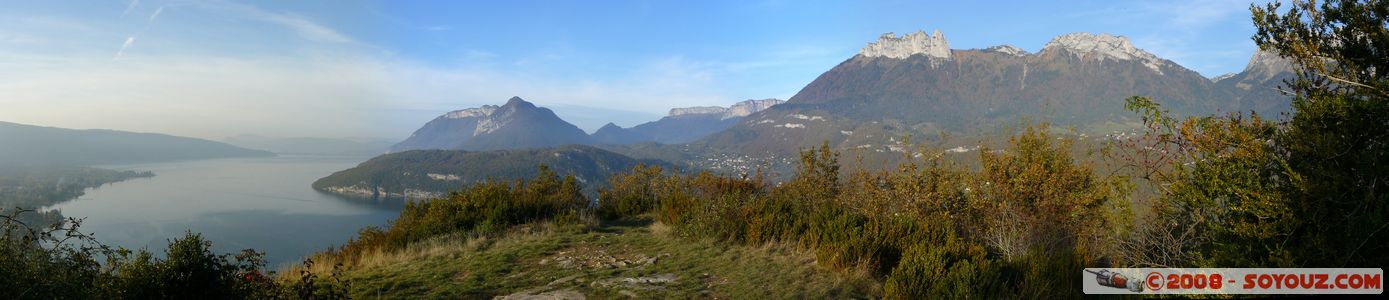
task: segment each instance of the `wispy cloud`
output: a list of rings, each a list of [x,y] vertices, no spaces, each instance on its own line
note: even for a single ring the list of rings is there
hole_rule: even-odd
[[[332,29],[313,22],[298,16],[286,14],[266,14],[257,16],[268,22],[276,23],[290,27],[297,31],[300,35],[311,40],[326,42],[345,43],[349,43],[354,42],[354,40]]]
[[[255,6],[225,1],[213,1],[211,2],[201,2],[204,7],[235,12],[255,20],[285,26],[294,30],[302,37],[313,41],[339,43],[355,43],[355,40],[329,27],[320,24],[300,15],[289,13],[271,12]]]
[[[1238,71],[1251,53],[1253,49],[1253,43],[1246,39],[1229,39],[1227,34],[1248,30],[1252,34],[1252,27],[1248,20],[1248,12],[1249,0],[1183,0],[1174,2],[1146,3],[1137,4],[1133,11],[1145,15],[1136,17],[1145,17],[1164,30],[1135,36],[1134,40],[1135,44],[1162,57],[1176,61],[1184,66],[1210,76],[1231,71]]]
[[[165,7],[161,6],[160,7],[156,9],[154,13],[149,17],[148,22],[151,23],[155,21],[157,17],[161,14],[164,8]]]
[[[121,58],[126,50],[134,44],[135,40],[135,36],[129,36],[122,45],[118,51],[113,57],[112,60],[117,60]]]
[[[129,35],[115,55],[112,57],[112,61],[118,60],[123,57],[126,50],[132,46],[136,39],[136,35]],[[139,34],[143,34],[143,32],[149,28],[162,12],[165,6],[160,6],[153,12],[147,20],[145,26],[141,29]],[[127,8],[126,13],[138,3],[138,0],[131,3],[130,8]]]
[[[132,0],[127,6],[125,10],[123,12],[120,17],[122,19],[128,14],[136,7],[139,5],[140,1],[138,0]]]
[[[520,96],[552,109],[562,117],[590,130],[610,121],[629,126],[654,119],[675,106],[725,105],[741,99],[774,96],[746,86],[769,86],[793,92],[811,78],[750,78],[755,71],[778,68],[808,59],[823,60],[829,65],[843,59],[838,52],[809,48],[785,48],[754,57],[734,56],[721,59],[666,53],[630,57],[599,70],[564,65],[591,58],[584,53],[546,45],[542,51],[519,56],[499,48],[478,48],[459,52],[458,63],[444,64],[384,53],[321,21],[302,15],[239,3],[210,0],[161,6],[159,1],[148,1],[128,13],[148,17],[119,20],[83,16],[70,18],[76,26],[29,26],[46,31],[18,32],[38,37],[51,37],[58,46],[37,50],[21,47],[0,47],[0,74],[0,120],[79,128],[110,128],[215,138],[238,134],[313,136],[365,135],[396,138],[406,136],[423,122],[449,110],[504,102],[510,96]],[[138,23],[163,27],[176,24],[188,30],[141,30]],[[0,31],[0,42],[21,39]],[[112,41],[123,40],[115,54],[108,51]],[[829,66],[814,67],[804,76],[813,76]],[[199,18],[217,18],[219,22],[198,22]],[[113,14],[114,6],[96,15]],[[516,61],[534,62],[526,66],[509,63]],[[142,48],[133,48],[137,38]],[[171,16],[161,15],[166,7]]]
[[[0,43],[15,44],[37,44],[45,42],[47,40],[43,37],[22,33],[14,33],[0,32]]]

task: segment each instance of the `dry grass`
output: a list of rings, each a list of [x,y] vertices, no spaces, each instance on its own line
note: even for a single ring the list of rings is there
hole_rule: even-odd
[[[813,253],[788,244],[768,243],[755,246],[738,246],[707,240],[675,237],[668,225],[655,222],[648,225],[616,225],[589,231],[558,227],[545,223],[519,226],[502,235],[491,237],[448,235],[428,239],[397,251],[369,253],[356,265],[345,270],[344,277],[351,282],[352,294],[357,297],[416,298],[488,298],[524,291],[535,293],[566,289],[579,292],[593,298],[617,298],[633,292],[643,298],[816,298],[875,297],[881,294],[881,285],[866,273],[835,271],[816,265]],[[653,262],[613,267],[562,267],[555,263],[559,257],[581,257],[588,259],[613,257],[621,259],[659,258]],[[607,282],[668,273],[679,279],[672,283],[639,287],[592,284],[599,281]],[[321,275],[331,271],[332,264],[316,264],[311,270]],[[282,273],[297,276],[298,268]]]
[[[504,234],[494,237],[482,235],[457,233],[437,236],[408,246],[404,248],[390,251],[376,249],[368,252],[350,267],[356,269],[370,269],[390,266],[442,257],[457,257],[467,253],[481,251],[497,243],[516,243],[552,237],[562,229],[551,221],[516,226],[510,229]],[[336,256],[317,254],[311,257],[314,262],[307,270],[318,276],[329,276],[340,261]],[[304,269],[304,264],[294,264],[280,269],[278,273],[281,281],[296,281]]]
[[[649,226],[648,229],[653,235],[660,237],[673,237],[672,234],[673,229],[667,225],[662,222],[656,221]]]

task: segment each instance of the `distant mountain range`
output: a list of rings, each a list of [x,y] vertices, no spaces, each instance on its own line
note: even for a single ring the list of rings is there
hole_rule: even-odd
[[[427,123],[405,140],[391,147],[392,152],[433,149],[482,151],[491,150],[541,148],[568,144],[605,145],[622,145],[649,142],[668,144],[678,144],[695,140],[730,127],[746,116],[784,102],[778,99],[746,100],[727,107],[708,106],[704,107],[672,108],[667,117],[628,128],[622,128],[612,123],[607,124],[591,135],[586,134],[576,126],[561,119],[547,108],[537,106],[518,97],[514,97],[501,106],[489,105],[449,112]]]
[[[644,142],[655,142],[665,144],[679,144],[689,142],[728,128],[735,124],[744,117],[784,102],[778,99],[764,99],[760,100],[748,100],[737,103],[727,108],[714,106],[702,107],[673,108],[667,116],[659,120],[645,123],[629,128],[622,128],[612,123],[603,126],[591,136],[595,143],[600,144],[620,145]]]
[[[836,148],[899,151],[892,138],[906,135],[931,136],[940,133],[992,133],[1023,120],[1073,126],[1084,132],[1104,133],[1135,124],[1135,115],[1123,110],[1124,99],[1134,95],[1149,96],[1178,114],[1209,114],[1225,111],[1252,111],[1271,117],[1288,110],[1288,99],[1273,88],[1291,74],[1286,63],[1269,54],[1257,54],[1243,72],[1213,80],[1133,46],[1126,37],[1103,34],[1067,34],[1055,38],[1036,54],[1008,45],[969,50],[949,49],[945,37],[938,31],[933,34],[920,32],[899,36],[887,33],[847,60],[816,78],[787,102],[746,117],[728,129],[692,143],[694,147],[734,153],[766,153],[783,155],[827,141]]]
[[[434,149],[467,150],[530,149],[568,144],[603,145],[606,160],[583,155],[569,156],[585,161],[620,161],[609,165],[624,165],[631,161],[617,152],[640,158],[658,158],[684,166],[744,172],[761,163],[770,163],[774,171],[785,171],[797,151],[827,142],[836,149],[861,151],[870,155],[898,157],[907,149],[900,136],[931,137],[943,133],[973,137],[958,140],[973,143],[1008,134],[1023,122],[1045,122],[1098,136],[1138,128],[1137,116],[1123,109],[1126,97],[1148,95],[1176,114],[1203,115],[1224,112],[1254,112],[1272,118],[1289,111],[1289,99],[1275,88],[1292,75],[1290,63],[1266,52],[1257,53],[1242,72],[1210,78],[1136,47],[1125,37],[1106,34],[1073,33],[1056,37],[1035,53],[1007,45],[978,49],[950,49],[944,34],[919,32],[899,36],[888,32],[867,45],[857,54],[817,77],[789,100],[747,100],[729,107],[675,108],[664,118],[625,129],[610,123],[588,136],[550,111],[514,97],[503,106],[486,106],[451,112],[432,120],[391,150]],[[376,195],[398,193],[409,194],[410,189],[436,192],[455,181],[428,178],[414,170],[431,167],[419,163],[418,156],[455,155],[469,158],[455,161],[452,173],[464,182],[488,176],[511,178],[552,150],[527,150],[523,152],[412,152],[408,155],[379,158],[358,168],[379,171],[354,171],[354,176],[334,175],[334,187]],[[965,153],[974,148],[961,144],[959,149]],[[393,176],[405,181],[390,184]],[[601,178],[595,170],[590,179]],[[552,165],[560,162],[544,157]]]
[[[1106,34],[1073,33],[1056,37],[1035,54],[1008,44],[982,49],[950,49],[943,33],[928,34],[921,31],[904,35],[885,34],[852,57],[816,78],[788,101],[773,99],[743,101],[728,107],[674,108],[662,119],[624,129],[610,122],[589,136],[547,110],[515,97],[502,106],[486,106],[450,112],[430,122],[391,150],[434,149],[487,150],[550,147],[564,144],[625,145],[648,142],[664,144],[685,144],[698,151],[722,153],[788,155],[826,141],[838,149],[863,149],[881,152],[902,151],[895,138],[909,135],[932,136],[942,133],[974,135],[993,134],[1023,121],[1047,122],[1060,127],[1075,127],[1084,133],[1101,134],[1134,128],[1137,116],[1123,109],[1124,100],[1131,96],[1150,96],[1177,114],[1197,115],[1224,112],[1255,112],[1271,118],[1289,110],[1289,100],[1274,87],[1292,75],[1290,64],[1272,54],[1256,53],[1243,72],[1210,78],[1138,48],[1125,37]]]
[[[660,161],[635,159],[609,151],[582,145],[566,145],[552,148],[521,150],[500,150],[477,152],[454,150],[415,150],[382,155],[362,163],[356,167],[334,173],[313,183],[315,189],[327,192],[351,196],[375,198],[405,198],[416,199],[436,197],[469,184],[491,179],[508,181],[515,179],[531,178],[537,174],[538,165],[545,164],[560,175],[574,174],[590,194],[597,187],[605,185],[609,176],[627,170],[640,163],[651,165],[669,165]]]
[[[223,143],[200,139],[149,133],[140,133],[100,129],[78,130],[0,122],[0,141],[4,142],[0,149],[0,165],[48,166],[63,165],[94,165],[237,157],[275,156],[271,152],[241,148]]]

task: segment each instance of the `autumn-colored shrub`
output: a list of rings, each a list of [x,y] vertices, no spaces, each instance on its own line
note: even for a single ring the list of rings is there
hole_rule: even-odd
[[[543,221],[559,220],[575,223],[582,223],[589,219],[588,202],[580,192],[581,187],[573,176],[561,177],[548,168],[542,165],[537,176],[529,180],[518,180],[510,183],[491,181],[476,184],[450,194],[444,198],[408,203],[397,218],[383,228],[369,227],[361,230],[357,238],[334,250],[322,253],[349,264],[354,263],[364,255],[373,251],[389,251],[435,236],[460,232],[478,235],[497,234],[515,225]]]
[[[670,226],[680,235],[746,244],[779,243],[798,245],[814,252],[821,265],[848,272],[867,271],[885,280],[885,297],[911,299],[976,295],[1046,297],[1078,292],[1079,283],[1074,276],[1058,277],[1053,275],[1078,270],[1082,265],[1109,260],[1110,251],[1099,244],[1115,239],[1116,230],[1105,230],[1120,222],[1126,189],[1116,180],[1096,176],[1090,166],[1071,159],[1069,141],[1055,142],[1045,126],[1029,129],[1013,139],[1010,147],[999,152],[985,151],[981,156],[983,170],[969,171],[944,161],[939,154],[910,157],[896,170],[841,174],[837,154],[826,145],[801,153],[801,163],[794,177],[772,188],[759,178],[733,178],[704,172],[694,175],[667,174],[641,166],[626,174],[615,176],[602,198],[613,202],[598,208],[606,218],[621,218],[655,211],[656,219]],[[1051,293],[1042,287],[1059,284],[1067,287]]]

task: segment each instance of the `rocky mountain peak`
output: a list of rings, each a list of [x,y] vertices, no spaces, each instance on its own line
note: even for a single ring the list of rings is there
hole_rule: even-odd
[[[1003,44],[1005,45],[1001,45],[990,47],[983,50],[989,52],[995,52],[1007,54],[1015,56],[1026,56],[1031,54],[1023,49],[1007,44]]]
[[[502,106],[519,106],[533,108],[536,106],[531,103],[526,101],[518,96],[513,96]]]
[[[949,46],[943,34],[939,30],[935,30],[931,35],[922,31],[906,34],[900,37],[891,32],[881,35],[877,41],[869,43],[859,51],[861,55],[869,57],[885,57],[903,59],[920,53],[933,58],[949,59],[951,55]]]
[[[447,113],[440,118],[449,119],[461,119],[470,118],[475,119],[476,125],[473,131],[473,136],[483,135],[497,130],[504,126],[512,120],[510,116],[520,111],[538,109],[535,105],[519,97],[511,97],[503,106],[489,105],[484,105],[480,107],[460,110]]]
[[[1117,60],[1136,60],[1158,73],[1162,74],[1161,67],[1167,65],[1165,61],[1150,53],[1134,47],[1127,37],[1113,35],[1105,33],[1098,34],[1082,33],[1071,33],[1056,37],[1044,46],[1042,52],[1066,50],[1077,57],[1091,56],[1098,60],[1112,59]]]
[[[739,102],[731,106],[722,118],[727,119],[737,117],[744,117],[771,107],[784,102],[783,100],[771,98],[757,100],[751,99]]]
[[[1292,71],[1292,63],[1288,60],[1272,52],[1262,50],[1258,50],[1251,58],[1243,72],[1249,74],[1257,74],[1269,77],[1287,71]]]
[[[1213,82],[1218,82],[1227,79],[1231,78],[1237,75],[1236,73],[1224,73],[1226,74],[1219,75],[1211,78],[1212,83]]]
[[[392,152],[421,149],[447,149],[480,150],[510,149],[544,147],[566,144],[580,144],[589,142],[588,135],[577,127],[561,119],[547,108],[539,107],[518,97],[512,97],[503,106],[489,105],[449,112],[425,124],[406,139],[391,148]]]

